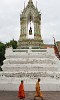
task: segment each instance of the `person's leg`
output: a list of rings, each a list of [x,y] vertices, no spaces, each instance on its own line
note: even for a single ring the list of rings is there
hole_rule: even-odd
[[[45,99],[43,97],[39,97],[43,100]]]

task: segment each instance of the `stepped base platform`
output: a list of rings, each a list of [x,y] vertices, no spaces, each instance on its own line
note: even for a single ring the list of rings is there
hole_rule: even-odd
[[[0,90],[6,90],[13,91],[17,91],[21,80],[23,80],[24,81],[25,91],[35,91],[35,85],[38,78],[41,78],[41,90],[44,91],[60,91],[60,63],[59,59],[55,56],[54,50],[53,48],[41,49],[30,49],[32,48],[26,49],[16,49],[12,50],[12,48],[8,48],[6,51],[5,58],[6,56],[6,60],[5,60],[3,65],[2,67],[3,71],[1,72],[0,73]]]

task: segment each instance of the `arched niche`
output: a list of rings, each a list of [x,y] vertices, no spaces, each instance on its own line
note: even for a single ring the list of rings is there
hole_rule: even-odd
[[[28,34],[27,35],[28,39],[34,39],[34,18],[31,12],[30,11],[27,17],[27,26]],[[32,31],[31,34],[30,34],[29,30],[30,32],[30,26]]]

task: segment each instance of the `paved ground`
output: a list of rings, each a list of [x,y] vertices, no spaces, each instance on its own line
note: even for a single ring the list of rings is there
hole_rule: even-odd
[[[18,92],[16,90],[15,92],[11,91],[0,91],[0,100],[19,100],[18,97]],[[44,98],[46,100],[60,100],[60,92],[43,92]],[[23,100],[33,100],[34,96],[34,93],[36,92],[25,92],[26,96],[27,97]],[[42,99],[36,98],[36,100],[40,100]]]

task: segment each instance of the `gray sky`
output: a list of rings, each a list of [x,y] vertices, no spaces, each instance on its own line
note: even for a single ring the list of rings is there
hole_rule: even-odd
[[[13,39],[13,37],[16,41],[17,40],[19,39],[20,31],[20,15],[18,15],[22,12],[20,11],[23,10],[24,6],[24,1],[25,1],[25,4],[26,6],[29,0],[5,0],[0,0],[0,41],[5,43],[6,42],[7,42]],[[36,6],[36,1],[37,1],[37,5],[39,12],[41,9],[42,15],[41,28],[41,32],[42,38],[45,44],[46,43],[53,43],[53,36],[55,37],[56,41],[60,41],[60,0],[37,0],[33,0],[34,5]]]

